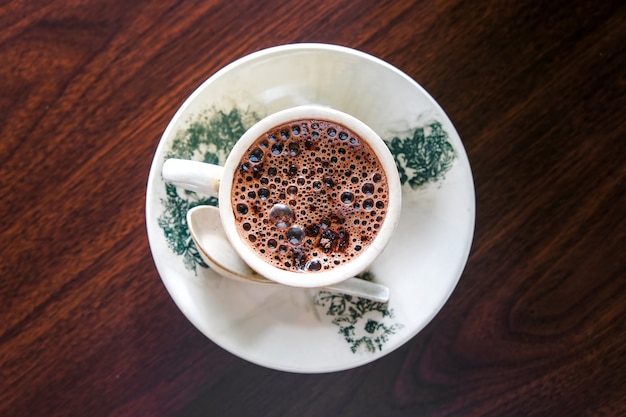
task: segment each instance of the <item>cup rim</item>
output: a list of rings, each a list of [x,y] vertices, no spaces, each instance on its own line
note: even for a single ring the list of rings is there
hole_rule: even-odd
[[[282,284],[297,287],[321,287],[335,284],[357,275],[365,270],[380,254],[390,239],[398,223],[401,205],[401,185],[395,161],[386,144],[378,134],[363,122],[345,112],[319,105],[303,105],[282,110],[267,116],[252,126],[234,145],[226,160],[219,188],[219,208],[223,226],[229,240],[237,252],[250,267],[262,276]],[[351,261],[328,270],[311,273],[284,270],[268,263],[259,256],[254,249],[244,242],[237,230],[231,200],[231,193],[235,170],[244,154],[258,137],[274,127],[295,120],[304,118],[333,121],[346,126],[362,138],[376,154],[387,175],[389,201],[385,218],[375,238],[365,250]]]

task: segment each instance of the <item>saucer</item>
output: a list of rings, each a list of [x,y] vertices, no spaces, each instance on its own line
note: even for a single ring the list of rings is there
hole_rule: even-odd
[[[303,373],[331,372],[353,368],[379,359],[407,342],[429,323],[446,302],[458,282],[468,257],[474,230],[475,212],[474,187],[469,163],[459,135],[445,113],[430,95],[411,78],[387,63],[364,53],[340,46],[317,44],[295,44],[266,49],[241,58],[219,71],[202,84],[184,103],[165,130],[152,162],[146,197],[146,222],[151,251],[161,279],[176,304],[193,325],[222,348],[252,363],[278,370]],[[384,304],[356,297],[316,290],[242,282],[221,277],[205,264],[191,238],[186,222],[186,212],[197,204],[217,205],[217,199],[182,190],[163,182],[160,170],[165,159],[174,157],[223,164],[234,143],[256,121],[278,110],[304,104],[319,104],[341,110],[362,120],[384,139],[394,156],[401,177],[403,197],[402,212],[397,231],[384,251],[362,276],[390,287],[390,301]]]

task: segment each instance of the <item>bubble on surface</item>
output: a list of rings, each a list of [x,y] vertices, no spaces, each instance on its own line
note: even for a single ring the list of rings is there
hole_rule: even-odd
[[[345,204],[351,204],[354,200],[354,195],[352,192],[346,191],[342,193],[341,197],[341,201]]]
[[[305,236],[305,233],[303,229],[299,226],[292,226],[287,230],[286,235],[288,241],[293,245],[297,245],[301,244]]]
[[[283,152],[284,146],[282,142],[278,142],[274,144],[273,144],[271,148],[271,151],[273,155],[279,155]]]
[[[266,188],[260,188],[257,193],[259,197],[261,200],[265,200],[269,198],[270,194],[270,191]]]
[[[271,209],[269,213],[270,220],[277,228],[282,229],[288,227],[293,223],[294,219],[294,214],[290,207],[286,205],[282,204],[275,204]]]
[[[321,270],[322,266],[322,262],[318,259],[313,259],[309,261],[308,261],[306,265],[305,264],[305,269],[311,271],[317,271]]]
[[[290,142],[289,147],[289,155],[292,156],[296,156],[300,154],[300,147],[298,143],[296,142]]]
[[[264,154],[263,150],[259,148],[255,148],[250,152],[249,157],[250,162],[256,163],[260,162],[263,158]]]

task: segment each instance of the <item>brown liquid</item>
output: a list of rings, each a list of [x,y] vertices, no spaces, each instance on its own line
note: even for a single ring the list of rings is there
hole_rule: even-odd
[[[265,261],[283,270],[313,272],[326,270],[350,261],[364,251],[375,238],[384,220],[388,202],[388,183],[380,162],[370,147],[351,131],[339,124],[320,120],[303,119],[287,123],[263,134],[246,152],[233,179],[231,200],[239,234]]]

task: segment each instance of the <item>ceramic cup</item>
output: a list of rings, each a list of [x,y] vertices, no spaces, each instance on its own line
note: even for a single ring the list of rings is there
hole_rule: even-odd
[[[228,239],[244,262],[261,275],[280,284],[298,287],[322,287],[336,284],[361,273],[377,258],[392,236],[399,219],[401,203],[401,185],[395,161],[385,143],[372,129],[351,115],[327,107],[308,105],[286,109],[270,115],[258,122],[245,132],[235,145],[222,166],[187,160],[169,159],[163,164],[162,174],[165,181],[198,193],[217,196],[219,200],[219,209],[222,225]],[[237,217],[242,218],[237,206],[241,189],[237,181],[244,161],[249,157],[252,145],[269,132],[297,120],[313,120],[326,121],[346,127],[367,144],[382,166],[388,185],[384,219],[376,225],[377,231],[371,241],[357,255],[327,269],[311,270],[303,268],[297,270],[280,267],[268,260],[267,255],[260,254],[258,247],[245,240],[252,239],[245,236],[237,224]],[[328,159],[333,152],[329,150],[326,158],[314,158],[304,172],[316,172],[324,165],[328,168]],[[352,181],[352,189],[357,190],[372,179],[364,178],[368,173],[363,172],[359,177],[343,178],[343,181]],[[306,224],[307,209],[293,212],[293,224]],[[359,206],[366,196],[356,191],[355,202],[347,210]],[[275,202],[288,207],[290,203],[287,199]],[[271,218],[273,213],[264,213],[264,219]],[[323,209],[312,203],[311,210]],[[299,194],[297,198],[307,199],[306,195]],[[283,236],[287,230],[277,230]],[[292,246],[288,242],[286,246],[291,250]],[[367,226],[362,226],[364,234]],[[329,219],[334,213],[328,213]]]

